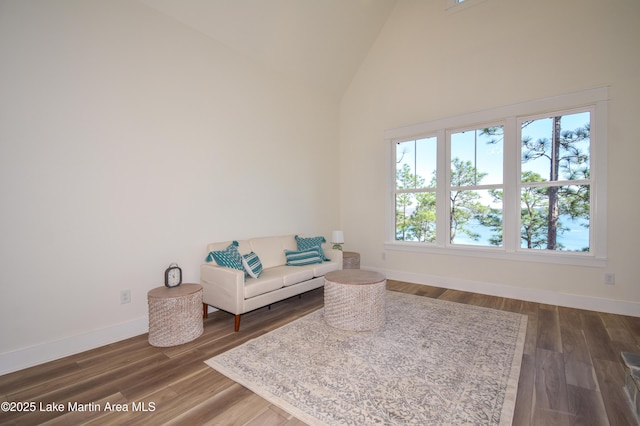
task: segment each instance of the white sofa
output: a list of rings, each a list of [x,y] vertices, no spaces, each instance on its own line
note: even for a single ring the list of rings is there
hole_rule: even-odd
[[[298,251],[298,242],[295,235],[281,236],[263,237],[237,241],[237,251],[242,255],[253,252],[258,256],[263,269],[258,278],[251,277],[242,270],[218,265],[214,259],[201,265],[200,274],[200,281],[203,287],[203,298],[205,317],[206,317],[209,305],[235,315],[235,332],[239,330],[241,315],[248,312],[314,289],[324,285],[324,275],[328,272],[342,268],[342,251],[332,249],[326,243],[321,246],[327,261],[300,266],[288,266],[285,250]],[[207,244],[207,253],[223,251],[231,245],[231,241]]]

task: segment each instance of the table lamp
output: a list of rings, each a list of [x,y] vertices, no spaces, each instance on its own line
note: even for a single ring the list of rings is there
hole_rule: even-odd
[[[344,236],[343,231],[339,230],[334,230],[332,233],[332,237],[331,241],[333,245],[332,249],[342,250],[342,245],[344,242]]]

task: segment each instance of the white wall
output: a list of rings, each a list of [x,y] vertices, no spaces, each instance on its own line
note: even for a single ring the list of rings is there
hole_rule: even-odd
[[[639,203],[638,193],[640,147],[637,128],[640,115],[640,51],[637,47],[640,36],[640,2],[633,0],[562,0],[486,0],[456,13],[445,13],[445,1],[407,1],[399,2],[341,102],[340,131],[342,173],[341,182],[341,213],[347,249],[361,251],[362,265],[384,271],[390,276],[426,283],[559,304],[574,305],[640,315],[640,287],[637,245],[640,238],[636,219]],[[382,260],[385,238],[385,203],[388,197],[388,146],[383,140],[384,130],[516,103],[594,88],[609,85],[608,158],[608,262],[606,268],[597,268],[508,261],[386,250],[386,260]],[[616,285],[605,286],[603,280],[604,271],[616,273]]]
[[[162,284],[164,270],[172,261],[182,265],[186,282],[197,282],[206,242],[290,233],[329,234],[338,224],[338,182],[331,169],[338,159],[338,105],[326,96],[282,78],[141,3],[127,0],[0,0],[0,220],[0,374],[146,331],[147,321],[147,291]],[[120,305],[119,294],[122,289],[131,289],[132,304]]]

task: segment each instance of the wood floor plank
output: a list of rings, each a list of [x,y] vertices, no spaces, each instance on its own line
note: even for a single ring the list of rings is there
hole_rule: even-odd
[[[274,412],[276,416],[277,416],[286,420],[283,424],[283,426],[301,426],[307,424],[295,418],[291,414],[276,406],[270,405],[270,411]],[[250,422],[250,425],[260,426],[266,423],[259,423],[257,418]]]
[[[582,331],[582,323],[579,310],[568,308],[558,308],[558,313],[560,324],[560,330],[562,345],[562,351],[565,357],[565,363],[579,362],[591,365],[591,357],[585,337]]]
[[[473,294],[467,292],[456,290],[452,290],[448,289],[440,295],[439,299],[444,300],[460,303],[467,303],[473,298]]]
[[[245,408],[247,399],[254,399],[259,397],[237,383],[233,383],[233,385],[216,394],[194,407],[190,407],[177,417],[166,423],[178,425],[189,424],[224,424],[233,418],[233,424],[247,424],[247,418],[237,422],[236,417],[239,413],[237,409],[238,405]],[[261,404],[269,405],[266,401],[262,400]]]
[[[561,353],[540,348],[536,352],[536,371],[534,395],[534,410],[541,412],[569,413],[568,405],[567,390],[565,375],[564,359]]]
[[[150,375],[144,372],[133,374],[125,381],[120,381],[121,391],[129,400],[134,400],[145,397],[149,394],[149,389],[157,389],[162,387],[169,386],[181,377],[202,373],[208,368],[203,362],[202,357],[195,357],[192,359],[187,357],[178,359],[171,359],[165,362],[162,370],[162,374],[156,374]]]
[[[620,316],[607,313],[599,313],[611,341],[616,342],[616,346],[620,351],[637,352],[639,348],[636,340],[627,326],[625,320]]]
[[[536,409],[533,414],[532,425],[537,426],[570,426],[571,422],[571,417],[568,413],[564,412],[559,412],[554,410],[546,409]]]
[[[443,288],[425,285],[417,285],[409,283],[393,280],[387,280],[387,287],[389,290],[398,291],[409,294],[433,298],[439,298],[447,290]]]
[[[566,362],[565,358],[565,373],[567,385],[573,385],[588,390],[598,391],[599,389],[594,367],[591,363],[586,363],[578,361]]]
[[[540,308],[538,311],[538,326],[537,347],[543,349],[556,352],[562,352],[562,341],[560,331],[560,325],[558,311],[556,307],[545,306]]]
[[[223,414],[224,418],[234,418],[237,424],[249,424],[262,414],[268,411],[269,403],[264,399],[253,393],[243,389],[245,391],[244,397],[236,397],[234,401],[228,405]],[[210,416],[209,401],[206,401],[174,421],[176,425],[187,424],[222,424],[223,420],[216,416]],[[277,420],[284,421],[272,411],[272,415],[266,417],[272,421]]]
[[[473,294],[471,298],[469,299],[467,303],[473,305],[494,309],[499,309],[502,304],[502,298],[487,295],[479,294]]]
[[[526,301],[522,303],[522,314],[528,316],[526,339],[525,337],[524,353],[531,356],[534,360],[537,348],[538,324],[538,304]]]
[[[534,395],[536,371],[535,356],[530,355],[525,353],[522,360],[520,377],[518,384],[518,390],[512,425],[527,426],[531,424],[534,401]]]
[[[291,422],[292,419],[299,425],[305,426],[305,423],[291,417],[290,415],[286,417],[282,415],[278,412],[274,410],[270,407],[262,411],[259,415],[247,422],[247,425],[251,426],[274,425],[288,425],[295,424]]]
[[[634,338],[636,342],[636,344],[640,345],[640,317],[620,316],[623,321],[624,321],[625,325],[630,332]]]
[[[33,386],[40,386],[45,383],[57,380],[61,377],[67,376],[78,371],[79,367],[77,363],[67,358],[62,359],[43,364],[33,368],[29,368],[2,376],[2,380],[0,380],[0,395],[15,394],[19,392],[23,392]]]
[[[571,385],[567,385],[568,398],[569,404],[569,411],[571,415],[570,420],[571,425],[585,425],[589,424],[605,426],[609,424],[602,396],[598,390],[593,390]]]
[[[503,298],[502,299],[502,304],[498,309],[510,312],[518,313],[522,313],[523,303],[522,301],[513,299]]]
[[[558,312],[560,321],[560,329],[562,344],[562,351],[564,355],[566,381],[568,385],[577,386],[587,390],[599,391],[596,377],[587,343],[581,327],[582,323],[580,315],[580,310],[569,308],[558,308]]]
[[[620,353],[615,349],[599,313],[587,311],[582,311],[580,315],[583,323],[583,330],[592,360],[599,359],[613,361],[619,361],[620,357]]]
[[[43,404],[56,403],[66,405],[70,402],[85,403],[95,402],[109,395],[117,393],[120,389],[120,384],[134,374],[151,375],[161,367],[167,358],[160,352],[156,357],[143,359],[134,362],[115,370],[94,375],[89,374],[92,369],[84,369],[82,376],[65,377],[61,379],[58,387],[53,387],[51,382],[44,383],[41,390],[37,387],[32,387],[27,390],[8,395],[10,401],[32,401],[39,405]],[[4,413],[9,419],[30,424],[38,424],[52,419],[61,415],[56,412],[38,410],[27,413]]]
[[[90,379],[98,379],[103,375],[107,374],[111,375],[119,373],[125,375],[137,370],[139,366],[157,363],[162,361],[167,358],[162,354],[149,349],[147,344],[148,349],[141,353],[135,353],[130,354],[124,359],[120,359],[114,358],[108,355],[102,358],[101,362],[88,364],[84,368],[75,363],[76,367],[71,369],[67,372],[52,376],[44,377],[40,380],[36,382],[28,381],[29,385],[18,386],[15,391],[10,392],[8,396],[14,400],[28,400],[35,393],[42,397],[53,398],[53,394],[69,388]],[[36,386],[38,389],[31,389]]]
[[[205,321],[203,335],[188,344],[167,348],[150,347],[146,334],[0,377],[0,400],[13,401],[22,400],[44,402],[93,402],[103,405],[107,402],[125,404],[129,407],[154,407],[153,411],[34,413],[0,413],[0,424],[24,425],[45,424],[57,425],[76,424],[104,425],[191,424],[215,424],[247,426],[300,426],[304,423],[207,366],[205,360],[323,307],[324,294],[322,288],[243,315],[240,332],[233,332],[234,316],[222,311],[211,312]],[[623,392],[624,374],[619,351],[623,348],[637,348],[640,341],[640,318],[600,313],[445,289],[438,287],[388,280],[387,287],[393,291],[521,313],[529,318],[513,422],[516,426],[539,425],[634,425],[635,419]]]
[[[636,421],[630,409],[624,390],[624,370],[621,362],[612,361],[595,358],[593,361],[601,393],[607,396],[603,401],[609,422],[613,426],[623,426],[634,425]]]

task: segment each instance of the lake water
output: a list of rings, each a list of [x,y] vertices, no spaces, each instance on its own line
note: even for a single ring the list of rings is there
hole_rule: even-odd
[[[560,219],[562,226],[571,228],[558,236],[558,243],[563,245],[563,251],[582,251],[584,247],[589,247],[589,228],[585,228],[582,224],[588,223],[583,220],[572,221],[569,216],[561,216]],[[474,241],[465,235],[457,235],[454,241],[455,244],[484,245],[489,245],[489,239],[492,235],[491,230],[474,221],[471,225],[467,225],[472,231],[480,235],[479,241]],[[526,243],[520,247],[526,248]]]

